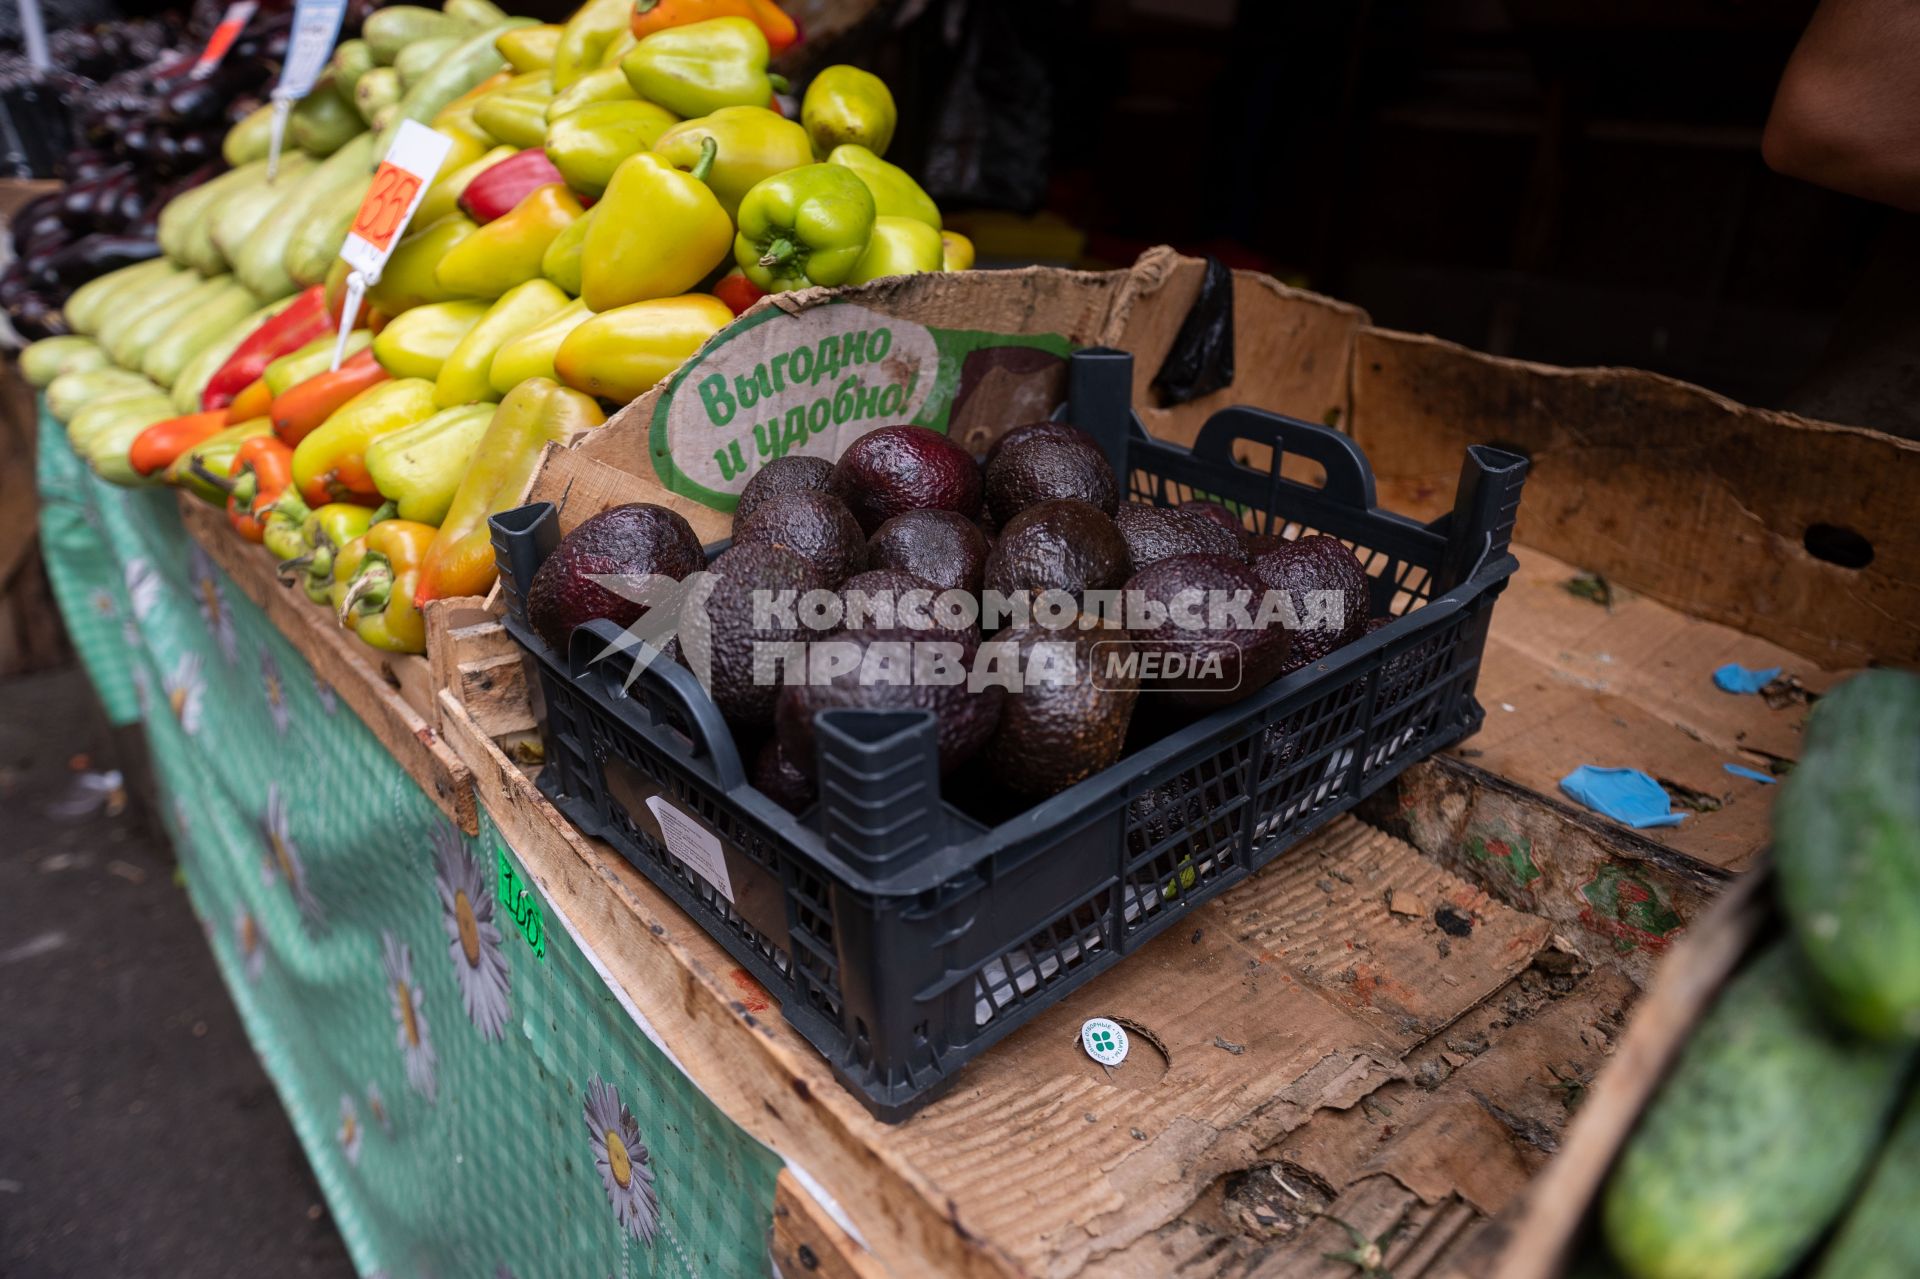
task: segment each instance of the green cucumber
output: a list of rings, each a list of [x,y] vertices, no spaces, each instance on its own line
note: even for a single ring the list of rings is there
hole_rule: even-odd
[[[1822,1256],[1812,1279],[1909,1279],[1920,1274],[1920,1222],[1916,1222],[1915,1205],[1920,1203],[1920,1093],[1916,1093],[1909,1102],[1835,1239]]]
[[[1773,1279],[1791,1269],[1843,1208],[1872,1155],[1899,1092],[1910,1055],[1905,1048],[1847,1036],[1821,1013],[1818,991],[1790,940],[1772,943],[1733,978],[1697,1027],[1674,1068],[1629,1140],[1602,1194],[1602,1228],[1615,1259],[1636,1279]]]
[[[1774,849],[1779,900],[1796,939],[1827,993],[1833,1014],[1863,1033],[1880,1038],[1920,1039],[1920,677],[1888,669],[1860,673],[1820,700],[1812,714],[1801,759],[1781,789],[1774,810]]]

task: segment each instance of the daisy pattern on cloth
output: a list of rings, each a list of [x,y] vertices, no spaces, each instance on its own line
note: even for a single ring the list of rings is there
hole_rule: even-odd
[[[224,661],[231,665],[238,659],[238,639],[232,614],[226,603],[219,579],[219,571],[209,555],[196,542],[191,545],[189,575],[195,598],[204,621],[217,643]]]
[[[163,679],[163,687],[169,706],[185,733],[195,737],[201,727],[202,703],[205,687],[202,658],[196,652],[187,652],[180,657],[172,672]]]
[[[659,1206],[647,1148],[629,1109],[622,1103],[615,1087],[594,1075],[588,1084],[583,1112],[595,1161],[617,1222],[635,1239],[651,1245],[659,1224]]]
[[[458,831],[448,823],[436,823],[431,834],[436,866],[436,883],[449,942],[448,950],[466,1014],[485,1040],[501,1041],[510,1013],[510,971],[501,947],[502,935],[495,921],[495,902],[478,859],[469,851]]]
[[[390,1006],[396,1026],[396,1035],[409,1085],[431,1102],[435,1101],[437,1060],[424,1010],[422,992],[414,980],[410,946],[383,929],[382,937],[383,963],[387,980]]]
[[[290,811],[286,798],[277,781],[269,781],[262,830],[267,853],[262,863],[262,882],[271,887],[283,877],[304,920],[313,925],[323,923],[324,911],[309,887],[303,858],[291,834]]]
[[[266,952],[263,936],[253,915],[243,907],[236,911],[234,922],[235,943],[241,954],[244,974],[249,982],[257,982],[264,971]]]
[[[123,580],[133,618],[136,622],[144,621],[161,596],[163,584],[152,563],[145,558],[136,556],[127,560],[123,568]]]
[[[89,605],[96,616],[105,619],[113,619],[117,614],[117,605],[111,593],[104,589],[96,589],[89,594]]]
[[[363,1130],[354,1101],[350,1094],[343,1093],[340,1098],[340,1127],[337,1134],[343,1153],[351,1166],[357,1166],[361,1150]]]
[[[291,710],[287,701],[284,680],[278,663],[269,647],[263,646],[261,650],[260,665],[262,689],[266,699],[271,721],[278,736],[285,736],[291,724]]]
[[[312,672],[313,684],[317,698],[324,712],[330,716],[336,713],[338,706],[337,695],[332,687],[322,678],[317,669]]]
[[[392,1122],[390,1114],[385,1106],[383,1093],[376,1082],[369,1081],[365,1089],[365,1097],[369,1113],[385,1135],[392,1136]]]

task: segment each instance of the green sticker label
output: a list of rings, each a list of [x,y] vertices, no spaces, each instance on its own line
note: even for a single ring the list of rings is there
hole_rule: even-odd
[[[789,453],[836,459],[851,440],[878,427],[910,423],[949,433],[966,443],[977,418],[981,430],[1047,416],[1064,398],[1066,359],[1073,347],[1059,334],[1016,334],[941,328],[889,316],[849,303],[835,303],[792,315],[775,308],[727,330],[682,367],[654,408],[650,444],[654,469],[665,488],[730,513],[748,479],[766,462]]]
[[[524,884],[513,865],[504,846],[497,846],[498,897],[506,913],[538,959],[544,959],[546,954],[544,920],[537,894]]]

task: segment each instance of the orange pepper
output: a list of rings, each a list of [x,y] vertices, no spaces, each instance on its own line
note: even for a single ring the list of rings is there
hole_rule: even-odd
[[[228,408],[230,420],[237,422],[267,415],[273,397],[262,376],[251,383],[234,397]]]
[[[389,375],[378,363],[369,347],[343,363],[340,369],[322,374],[290,388],[272,402],[271,416],[275,435],[290,447],[296,446],[342,405],[367,388],[388,379]]]
[[[799,41],[800,33],[797,22],[771,0],[636,0],[630,24],[631,34],[638,40],[668,28],[724,17],[744,17],[759,27],[766,39],[771,53],[779,54]]]
[[[267,512],[291,484],[292,449],[272,434],[251,437],[242,443],[235,455],[230,472],[231,485],[228,498],[229,521],[241,536],[252,542],[263,541]]]
[[[153,424],[136,437],[129,450],[129,464],[136,473],[145,476],[154,475],[168,466],[185,451],[210,438],[225,427],[229,419],[229,410],[222,409],[170,418]]]

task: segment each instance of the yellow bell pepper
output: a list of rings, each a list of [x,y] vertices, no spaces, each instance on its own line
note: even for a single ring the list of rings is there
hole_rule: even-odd
[[[943,258],[942,269],[946,271],[964,271],[972,268],[975,261],[975,247],[969,238],[956,231],[944,228],[941,232],[943,248]]]
[[[584,75],[599,66],[608,48],[622,34],[628,31],[632,0],[588,0],[566,23],[558,42],[551,67],[555,90],[564,90]]]
[[[647,35],[621,60],[621,67],[639,97],[657,102],[684,118],[704,116],[730,105],[767,106],[776,87],[767,70],[769,47],[765,36],[754,22],[741,17],[721,17],[664,29]]]
[[[560,381],[577,390],[614,402],[632,401],[666,377],[714,335],[733,321],[733,313],[721,300],[703,293],[633,303],[597,314],[573,329],[559,346],[554,363]]]
[[[508,145],[524,148],[541,146],[544,137],[548,107],[555,95],[545,71],[536,71],[478,100],[473,106],[473,121],[489,135]],[[536,83],[521,83],[534,79]]]
[[[818,156],[825,159],[837,146],[850,143],[864,146],[882,157],[890,144],[897,122],[897,108],[885,82],[871,73],[845,64],[826,67],[812,79],[802,100],[801,119]]]
[[[426,555],[414,601],[423,606],[428,600],[486,593],[497,577],[487,518],[519,503],[546,442],[564,443],[578,432],[602,425],[605,416],[589,396],[561,387],[548,378],[533,378],[521,383],[501,402],[473,454],[473,460]]]
[[[877,215],[912,218],[924,222],[937,232],[943,225],[938,206],[906,171],[882,159],[869,149],[857,144],[842,144],[829,153],[828,163],[848,168],[861,178],[873,196]]]
[[[586,239],[593,223],[596,206],[562,232],[549,247],[542,260],[541,269],[543,276],[573,298],[581,293]]]
[[[658,140],[677,127],[676,117],[656,104],[635,100],[594,102],[553,120],[547,128],[545,153],[573,190],[596,197],[603,193],[620,163],[633,154],[656,148]]]
[[[495,48],[517,74],[551,68],[563,30],[561,25],[548,24],[538,26],[517,28],[504,32],[495,39]]]
[[[726,107],[704,117],[681,123],[665,130],[651,146],[654,152],[676,168],[691,171],[699,165],[707,138],[711,138],[717,146],[707,182],[730,218],[736,217],[742,197],[759,181],[776,173],[813,163],[811,142],[801,125],[761,106]]]
[[[311,508],[338,501],[355,501],[374,506],[381,500],[378,489],[366,471],[365,450],[374,440],[433,415],[432,383],[418,378],[399,378],[370,387],[340,407],[295,447],[292,462],[293,483]]]
[[[620,68],[612,67],[593,71],[579,79],[556,95],[548,105],[548,123],[551,124],[587,106],[608,101],[640,101]]]
[[[522,382],[539,377],[555,379],[555,357],[561,344],[574,328],[592,317],[593,313],[584,300],[576,300],[538,325],[505,343],[496,354],[488,376],[495,393],[505,396]]]
[[[688,175],[651,152],[630,156],[617,168],[586,237],[581,294],[592,310],[601,311],[639,301],[684,294],[705,278],[727,255],[733,240],[733,221],[704,181],[717,149],[708,138],[701,163]]]
[[[438,264],[449,252],[479,229],[473,220],[455,210],[409,234],[395,248],[378,282],[367,293],[369,303],[385,314],[392,316],[426,304],[451,300],[459,295],[439,284],[437,276]]]
[[[945,249],[939,232],[916,218],[883,216],[876,218],[871,238],[846,283],[861,284],[883,277],[942,271]]]
[[[475,300],[455,300],[421,306],[405,312],[390,322],[373,341],[374,358],[395,378],[435,379],[449,354],[488,311],[489,303]]]
[[[435,380],[434,402],[448,407],[498,398],[489,379],[494,356],[507,341],[525,332],[564,309],[571,299],[557,285],[546,279],[534,279],[517,286],[502,296],[448,355]]]
[[[382,497],[395,503],[398,517],[436,525],[444,517],[478,443],[494,413],[493,404],[465,404],[443,410],[423,420],[375,439],[365,449],[366,470]]]
[[[441,259],[436,277],[442,288],[467,297],[497,298],[516,285],[539,277],[543,255],[555,239],[584,213],[575,197],[560,183],[552,183],[529,192],[509,213],[490,221],[453,248]],[[661,228],[639,229],[643,237],[650,230],[659,235]]]
[[[418,653],[425,652],[425,623],[421,611],[413,602],[423,557],[437,530],[433,526],[403,519],[389,519],[375,524],[336,555],[334,574],[336,594],[334,600],[342,625],[354,631],[366,644],[384,651]]]

